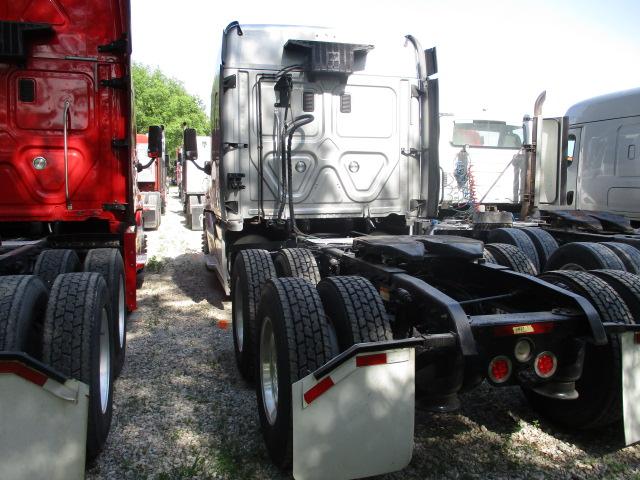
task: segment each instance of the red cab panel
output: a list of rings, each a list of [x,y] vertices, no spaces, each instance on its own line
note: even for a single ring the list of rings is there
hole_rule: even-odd
[[[129,9],[128,2],[123,0],[14,0],[0,4],[0,22],[40,23],[50,27],[48,32],[24,37],[24,60],[0,59],[0,184],[0,221],[80,221],[89,218],[97,218],[134,224],[134,193],[135,177],[131,115]],[[65,177],[65,157],[68,172]]]

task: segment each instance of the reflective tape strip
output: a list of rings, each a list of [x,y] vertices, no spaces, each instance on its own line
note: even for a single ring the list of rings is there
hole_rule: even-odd
[[[31,368],[17,361],[8,361],[4,362],[0,362],[0,373],[13,374],[39,386],[43,386],[48,379],[46,375]]]
[[[330,376],[325,378],[319,382],[306,392],[304,394],[304,399],[307,404],[313,403],[312,402],[335,385],[333,381]]]
[[[376,365],[387,364],[387,353],[374,353],[376,354],[362,355],[356,357],[356,367],[363,367]]]
[[[507,336],[511,335],[534,334],[543,334],[551,332],[554,328],[554,322],[541,322],[543,323],[530,324],[506,325],[496,326],[494,329],[495,336]]]
[[[392,350],[358,355],[350,359],[335,370],[331,372],[331,375],[324,378],[306,390],[303,396],[303,408],[315,400],[322,395],[332,387],[340,382],[356,371],[360,367],[368,367],[409,361],[411,349],[400,349],[398,350]]]

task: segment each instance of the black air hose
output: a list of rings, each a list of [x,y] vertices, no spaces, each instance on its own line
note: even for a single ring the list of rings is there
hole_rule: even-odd
[[[295,221],[295,217],[293,201],[292,174],[291,152],[292,146],[292,138],[296,130],[301,127],[312,122],[314,120],[314,116],[310,114],[305,114],[297,117],[287,126],[285,123],[285,134],[288,134],[288,139],[286,155],[287,161],[287,177],[288,187],[287,185],[288,194],[289,212],[291,225],[291,229],[297,232],[298,230]]]

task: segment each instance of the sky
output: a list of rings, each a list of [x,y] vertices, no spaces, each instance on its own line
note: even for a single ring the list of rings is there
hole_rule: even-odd
[[[486,111],[486,117],[520,120],[525,113],[533,113],[533,104],[539,93],[546,89],[547,97],[543,110],[544,116],[561,116],[574,103],[598,95],[640,86],[640,1],[636,0],[474,0],[336,0],[277,2],[262,0],[179,0],[132,0],[133,60],[160,69],[165,73],[181,81],[189,92],[200,97],[208,108],[223,28],[234,19],[243,24],[280,24],[317,25],[360,31],[373,35],[383,31],[387,35],[413,34],[425,48],[436,46],[438,54],[441,111],[462,115]]]

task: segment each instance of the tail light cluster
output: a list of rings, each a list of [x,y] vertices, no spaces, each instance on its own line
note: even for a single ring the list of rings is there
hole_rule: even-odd
[[[491,359],[488,368],[488,376],[491,381],[496,384],[501,384],[507,382],[513,373],[513,365],[511,359],[504,355],[499,355]],[[533,368],[537,376],[542,379],[547,379],[553,376],[557,369],[558,363],[557,356],[553,353],[549,351],[544,351],[537,354],[533,361]],[[516,361],[523,364],[529,362],[534,354],[534,346],[532,341],[527,338],[520,338],[515,345],[513,355]]]

